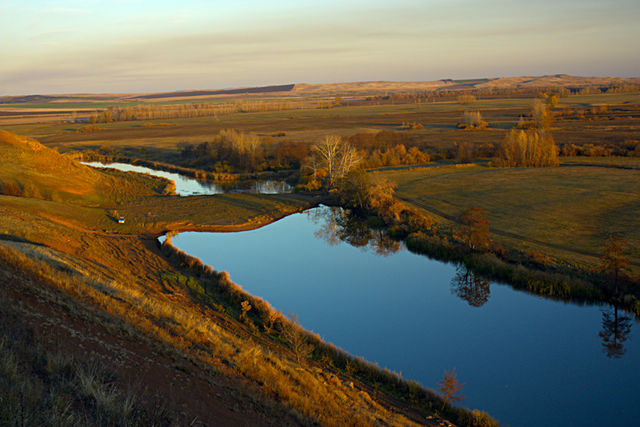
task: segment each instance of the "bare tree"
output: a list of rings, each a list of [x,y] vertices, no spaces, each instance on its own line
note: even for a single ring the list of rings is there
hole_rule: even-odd
[[[299,364],[304,360],[310,357],[313,351],[313,346],[308,341],[305,333],[299,323],[297,315],[292,313],[290,316],[290,322],[283,323],[282,337],[294,353]]]
[[[600,260],[600,270],[612,280],[614,286],[614,290],[617,294],[620,276],[624,276],[627,271],[627,266],[630,262],[624,257],[625,246],[627,242],[624,238],[618,236],[610,235],[608,238],[604,252]]]
[[[535,128],[544,133],[548,130],[551,124],[553,117],[553,113],[548,109],[546,104],[540,99],[535,99],[532,109],[532,116],[535,124]]]
[[[360,163],[362,159],[357,150],[348,143],[344,143],[341,147],[340,154],[338,158],[338,162],[336,170],[336,179],[342,179]]]
[[[341,138],[337,136],[331,135],[325,137],[321,143],[312,146],[312,153],[316,155],[327,171],[327,179],[330,186],[333,184],[335,177],[335,170],[340,148]]]
[[[450,371],[445,371],[444,375],[444,379],[439,383],[440,387],[439,390],[443,397],[443,405],[442,409],[444,409],[448,403],[453,402],[464,400],[465,396],[460,393],[464,384],[465,383],[459,383],[457,379],[457,375],[454,368]]]
[[[361,159],[357,152],[352,146],[347,143],[342,141],[341,137],[333,135],[329,135],[320,143],[313,146],[311,151],[314,156],[317,156],[319,163],[326,169],[327,175],[327,184],[330,188],[334,186],[338,180],[344,177],[347,173],[353,169],[360,163]]]
[[[476,207],[472,207],[463,212],[459,217],[459,221],[462,225],[461,230],[461,236],[464,240],[470,250],[484,250],[488,248],[490,243],[489,222],[486,216],[486,212],[480,208]]]
[[[455,159],[456,163],[470,163],[473,159],[474,152],[472,144],[468,142],[463,142],[458,144]]]

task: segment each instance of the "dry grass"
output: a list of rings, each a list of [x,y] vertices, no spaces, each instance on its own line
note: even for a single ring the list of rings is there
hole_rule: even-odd
[[[80,164],[72,159],[42,145],[38,141],[20,136],[4,131],[0,131],[0,180],[2,186],[9,185],[19,189],[19,194],[31,198],[73,202],[88,205],[98,205],[111,202],[128,200],[134,197],[165,193],[169,187],[169,181],[147,177],[128,175],[112,172],[99,171]]]
[[[113,314],[135,330],[162,342],[167,346],[190,357],[196,363],[209,366],[226,365],[261,386],[255,398],[263,400],[267,407],[270,399],[277,398],[301,414],[300,421],[313,420],[329,425],[342,425],[346,423],[371,424],[382,420],[393,425],[407,425],[412,423],[407,419],[393,413],[376,403],[365,393],[341,383],[331,382],[325,372],[296,362],[295,358],[273,348],[243,329],[242,325],[233,322],[226,327],[219,324],[219,318],[186,298],[180,298],[181,302],[170,300],[154,289],[158,286],[136,276],[134,272],[122,265],[115,270],[104,271],[100,274],[84,275],[86,261],[75,259],[76,265],[68,263],[66,272],[52,267],[52,263],[31,258],[3,245],[0,249],[0,257],[7,264],[25,274],[75,296],[79,299]],[[106,406],[115,399],[108,389],[96,390],[89,371],[80,388]],[[175,289],[181,289],[180,283],[167,283]],[[103,263],[116,260],[103,258]]]
[[[77,206],[70,210],[68,203],[21,197],[0,196],[3,221],[0,225],[0,238],[11,243],[0,245],[0,256],[5,270],[62,291],[87,306],[97,307],[118,319],[130,333],[160,342],[169,351],[174,351],[213,375],[228,374],[239,375],[249,381],[243,388],[267,413],[276,414],[289,410],[300,423],[319,422],[327,425],[366,424],[412,425],[412,421],[372,399],[363,389],[353,386],[321,368],[309,366],[304,353],[301,358],[262,336],[249,321],[247,325],[205,307],[196,299],[191,299],[188,283],[199,283],[198,277],[187,277],[155,252],[153,243],[133,237],[96,233],[108,213],[108,209]],[[128,216],[128,231],[136,233],[155,230],[135,215],[146,215],[150,210],[165,215],[155,221],[155,226],[188,229],[202,224],[229,229],[258,226],[286,213],[308,206],[309,200],[286,196],[266,196],[239,194],[205,198],[145,197],[123,208]],[[85,372],[78,393],[92,399],[105,408],[117,400],[114,390],[98,387],[91,372]],[[239,301],[237,307],[218,306],[233,314],[241,310]]]
[[[568,165],[560,168],[524,168],[502,169],[478,166],[430,168],[376,173],[376,175],[398,183],[396,194],[402,200],[428,213],[442,225],[451,226],[451,220],[470,207],[477,206],[487,211],[493,239],[526,252],[540,252],[553,255],[569,263],[591,268],[596,266],[608,234],[624,235],[630,243],[629,255],[637,267],[640,262],[640,231],[636,225],[635,217],[640,210],[640,181],[637,170],[613,168]]]
[[[18,313],[8,306],[8,301],[4,299],[0,303],[0,390],[0,424],[8,426],[31,425],[72,426],[149,425],[164,426],[175,425],[175,418],[162,406],[143,401],[133,392],[120,389],[113,381],[113,374],[101,368],[96,364],[81,361],[62,353],[49,350],[38,341]]]

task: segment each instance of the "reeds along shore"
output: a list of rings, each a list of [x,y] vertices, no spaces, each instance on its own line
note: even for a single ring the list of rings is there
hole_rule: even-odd
[[[516,250],[507,251],[504,247],[487,242],[487,247],[483,249],[470,250],[455,231],[439,230],[435,227],[425,228],[416,224],[433,224],[426,216],[414,210],[398,207],[405,215],[394,216],[383,210],[371,210],[367,213],[375,215],[382,219],[392,237],[404,240],[408,249],[413,252],[448,262],[462,263],[475,273],[487,279],[499,281],[534,294],[556,299],[581,303],[595,303],[604,302],[617,304],[640,318],[640,287],[637,282],[630,278],[621,279],[618,288],[614,290],[605,275],[597,271],[580,269],[575,267],[554,264],[539,254],[526,254]]]

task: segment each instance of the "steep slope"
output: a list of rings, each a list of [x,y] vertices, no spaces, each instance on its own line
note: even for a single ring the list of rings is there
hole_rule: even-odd
[[[135,174],[129,174],[108,170],[97,170],[81,164],[72,158],[46,147],[33,139],[0,130],[0,193],[10,195],[58,201],[67,201],[89,205],[100,205],[142,196],[162,194],[171,190],[171,182],[153,177],[145,177]]]

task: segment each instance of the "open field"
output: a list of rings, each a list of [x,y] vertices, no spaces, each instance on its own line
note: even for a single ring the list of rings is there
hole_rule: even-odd
[[[445,101],[417,104],[345,106],[328,109],[303,109],[250,113],[232,113],[215,117],[185,118],[107,123],[99,123],[96,130],[86,133],[81,132],[82,124],[60,123],[28,123],[8,125],[0,123],[4,129],[36,138],[46,145],[63,151],[106,148],[120,151],[133,158],[171,162],[180,162],[176,147],[181,142],[196,144],[209,141],[223,129],[235,129],[265,137],[273,135],[273,145],[284,141],[314,143],[331,134],[347,137],[360,132],[395,131],[407,135],[411,143],[430,153],[433,158],[451,158],[455,153],[455,144],[465,142],[473,145],[477,150],[490,152],[504,137],[506,130],[513,128],[523,116],[529,114],[533,101],[531,97],[514,98],[480,99],[473,105],[461,105],[454,101]],[[616,146],[637,143],[640,130],[640,92],[591,95],[577,95],[561,98],[559,106],[554,110],[559,114],[552,126],[552,131],[557,145],[567,144],[603,146]],[[462,131],[456,128],[465,110],[479,110],[490,127],[479,131]],[[590,115],[591,108],[607,105],[606,111]],[[404,123],[417,123],[423,128],[407,130]],[[570,110],[588,113],[579,115],[562,115]]]
[[[583,161],[584,166],[569,163],[558,168],[514,168],[502,169],[470,165],[463,167],[452,166],[381,172],[376,172],[375,176],[397,182],[396,196],[432,216],[440,225],[451,226],[462,212],[471,207],[479,207],[487,212],[493,239],[507,247],[514,247],[527,252],[533,251],[552,255],[567,263],[587,268],[595,267],[602,253],[604,244],[609,234],[622,234],[629,242],[629,254],[636,272],[640,271],[640,230],[638,219],[640,208],[640,174],[638,170],[613,167],[604,160]],[[636,160],[613,164],[613,166],[637,167],[640,163]]]

